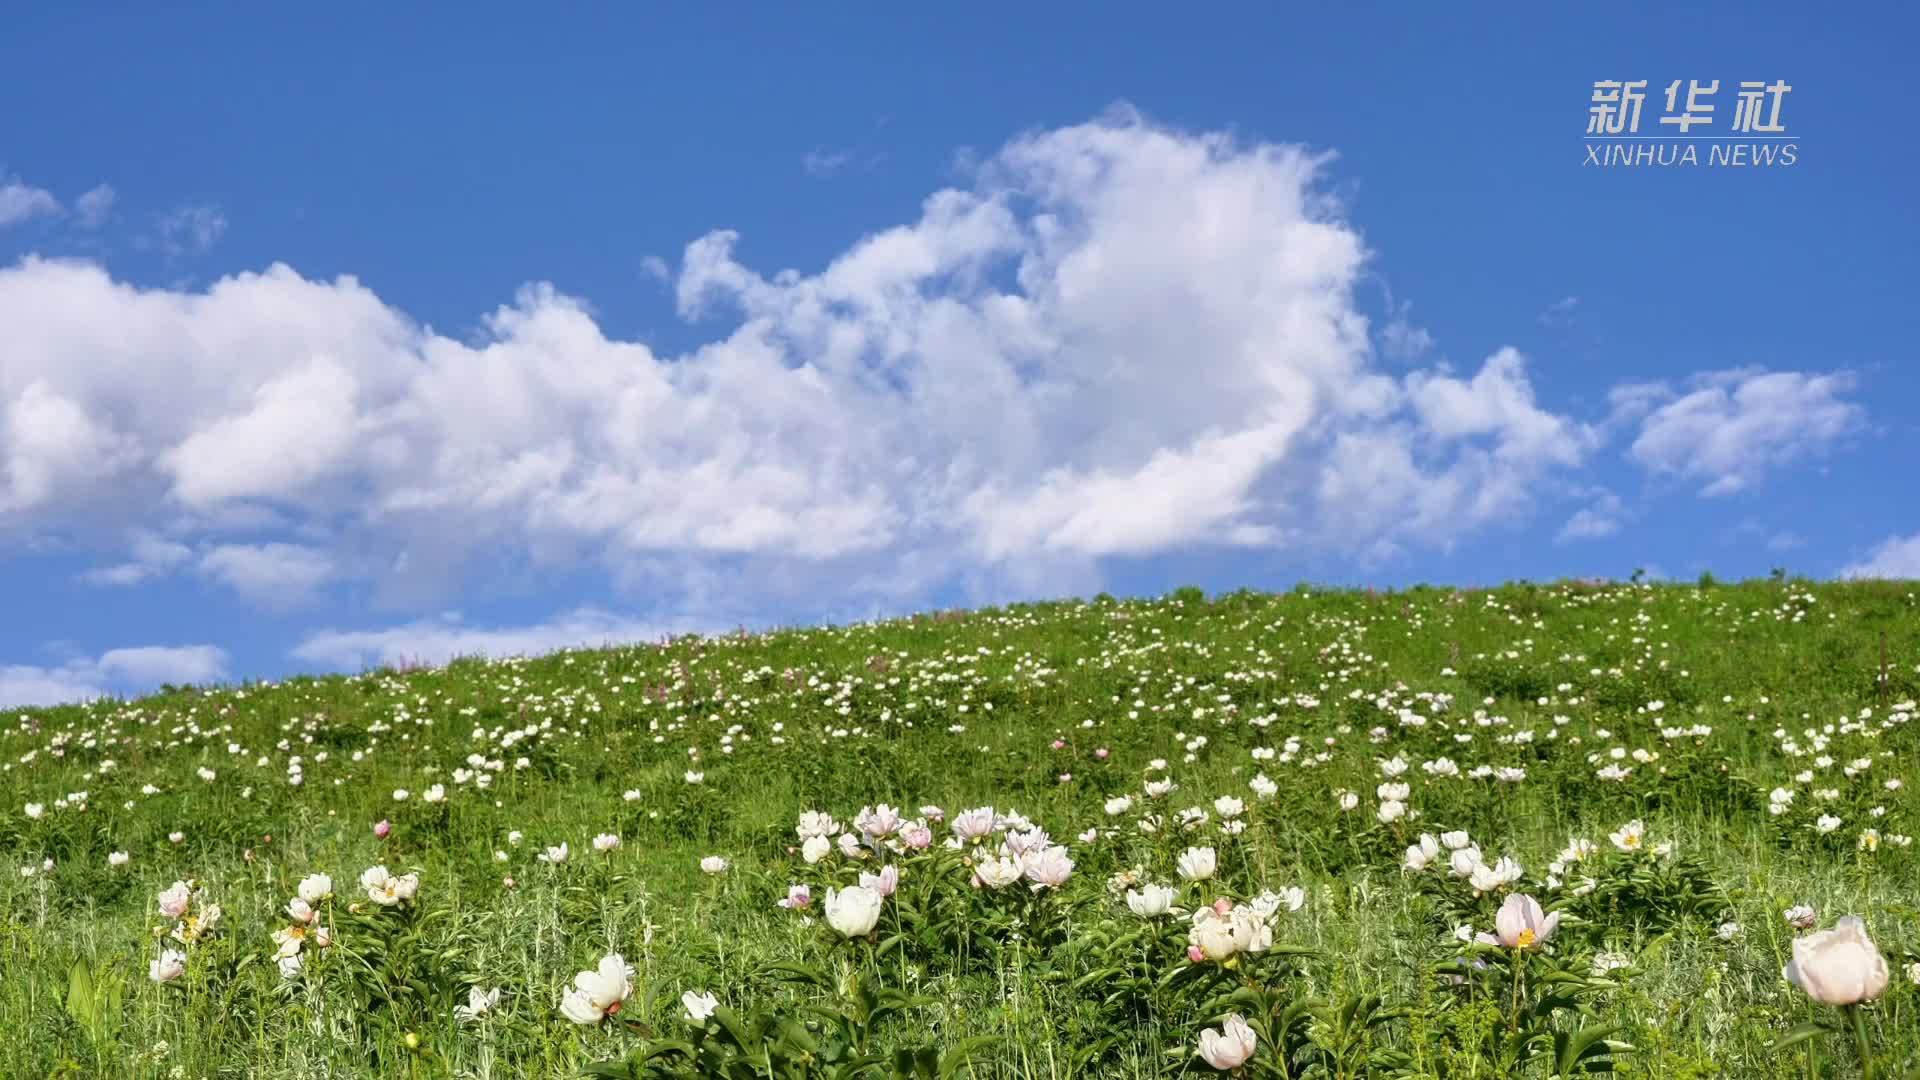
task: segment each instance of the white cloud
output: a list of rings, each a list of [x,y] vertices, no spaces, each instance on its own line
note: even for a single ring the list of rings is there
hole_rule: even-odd
[[[725,628],[682,620],[635,620],[588,607],[536,624],[513,627],[483,627],[467,625],[456,612],[381,630],[361,631],[322,630],[308,636],[292,652],[296,659],[336,669],[412,664],[442,665],[455,658],[478,656],[493,658],[540,655],[562,649],[656,642],[664,637],[697,632],[724,632]]]
[[[0,666],[0,709],[85,701],[110,693],[138,693],[148,691],[163,683],[202,684],[219,681],[227,677],[228,654],[208,644],[182,647],[149,646],[111,650],[95,658],[77,658],[53,667],[21,665]]]
[[[57,215],[61,213],[60,203],[50,192],[26,184],[17,178],[0,173],[0,227],[16,225],[36,217]]]
[[[1382,344],[1387,356],[1396,360],[1409,361],[1416,360],[1432,350],[1435,342],[1431,333],[1424,328],[1412,325],[1403,314],[1396,314],[1382,329]]]
[[[162,249],[172,256],[196,255],[209,251],[227,229],[228,223],[224,213],[215,205],[188,205],[179,207],[161,216],[157,222],[156,233]]]
[[[818,177],[829,177],[843,170],[854,162],[856,155],[850,150],[829,151],[823,148],[816,148],[803,155],[802,162],[803,169],[810,175]]]
[[[120,587],[136,585],[168,574],[191,560],[193,553],[191,547],[151,534],[140,534],[135,537],[131,546],[131,557],[128,561],[87,571],[78,576],[83,584],[108,587]]]
[[[1599,491],[1590,506],[1581,509],[1570,517],[1558,534],[1557,540],[1563,542],[1586,539],[1596,539],[1614,535],[1621,529],[1624,512],[1624,505],[1621,499],[1611,492]]]
[[[199,573],[232,589],[251,602],[273,610],[289,610],[313,601],[315,591],[336,575],[334,559],[324,551],[296,544],[272,542],[260,544],[225,544],[213,548],[198,558],[197,569]]]
[[[116,201],[117,193],[110,185],[100,184],[84,193],[76,200],[74,208],[78,222],[82,228],[97,228],[104,224],[111,215],[112,209]]]
[[[1855,386],[1850,373],[1766,372],[1743,368],[1696,376],[1685,393],[1646,384],[1616,390],[1615,406],[1647,410],[1628,455],[1646,469],[1704,482],[1702,496],[1721,496],[1753,488],[1769,470],[1824,453],[1864,423],[1864,409],[1842,398]]]
[[[1566,296],[1550,305],[1538,316],[1538,321],[1545,326],[1564,326],[1571,322],[1580,299],[1575,296]]]
[[[1838,575],[1843,578],[1920,579],[1920,532],[1910,536],[1889,538],[1881,543],[1865,558],[1843,568]]]
[[[228,657],[222,649],[208,645],[182,647],[151,646],[111,650],[101,655],[96,666],[107,679],[122,683],[149,684],[164,682],[185,683],[204,683],[224,678]]]
[[[736,259],[733,233],[714,232],[687,245],[674,288],[684,316],[731,320],[710,343],[676,358],[606,336],[581,303],[536,284],[486,318],[480,335],[455,339],[425,330],[352,278],[310,281],[286,266],[223,278],[201,292],[129,287],[92,264],[29,259],[0,272],[0,325],[8,326],[9,362],[0,371],[0,444],[12,448],[0,487],[0,533],[81,527],[109,507],[133,508],[113,529],[168,527],[172,541],[192,546],[302,542],[310,582],[369,574],[383,590],[419,590],[480,558],[570,568],[589,563],[674,611],[699,588],[707,610],[913,600],[942,584],[1033,593],[1097,585],[1100,559],[1218,545],[1385,554],[1521,519],[1593,451],[1597,432],[1540,404],[1519,353],[1500,349],[1475,371],[1382,371],[1354,295],[1371,255],[1324,181],[1331,159],[1296,148],[1169,131],[1119,113],[1101,122],[1022,136],[980,162],[967,186],[931,194],[915,219],[864,238],[816,273],[762,274]],[[222,580],[257,593],[274,588],[227,555]],[[272,517],[272,535],[236,535],[242,516]],[[353,553],[315,547],[316,537],[352,537]]]

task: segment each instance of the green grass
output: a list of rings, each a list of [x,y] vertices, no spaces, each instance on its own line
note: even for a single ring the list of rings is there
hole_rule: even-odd
[[[705,1038],[710,1056],[680,1075],[886,1075],[896,1049],[933,1048],[957,1076],[1136,1077],[1215,1074],[1194,1052],[1200,1032],[1234,1010],[1260,1022],[1259,1075],[1547,1076],[1545,1059],[1517,1062],[1512,1034],[1538,1006],[1540,1031],[1606,1030],[1617,1071],[1646,1077],[1861,1075],[1852,1029],[1772,1048],[1796,1023],[1851,1020],[1782,981],[1794,934],[1781,912],[1811,904],[1821,927],[1858,913],[1892,968],[1891,986],[1861,1013],[1877,1077],[1920,1067],[1920,995],[1905,966],[1920,956],[1920,852],[1894,839],[1915,832],[1913,699],[1920,696],[1920,602],[1905,584],[1768,582],[1713,586],[1519,585],[1494,590],[1324,591],[1025,605],[883,623],[217,689],[0,715],[0,1077],[572,1076],[669,1041]],[[845,823],[878,804],[1017,810],[1067,848],[1075,867],[1060,889],[976,890],[938,821],[932,851],[867,857],[902,870],[873,941],[845,941],[819,918],[827,887],[851,884],[861,869],[839,853],[811,866],[798,856],[797,815],[818,809]],[[1512,855],[1526,871],[1511,887],[1566,913],[1548,954],[1528,954],[1516,996],[1505,950],[1477,953],[1488,969],[1455,986],[1456,923],[1487,931],[1505,889],[1479,897],[1442,869],[1403,870],[1406,845],[1441,830],[1467,830],[1488,861]],[[1176,855],[1199,844],[1219,850],[1220,878],[1180,889],[1183,907],[1299,885],[1304,906],[1274,917],[1274,951],[1221,964],[1188,962],[1186,921],[1143,921],[1108,886],[1117,872],[1177,885]],[[333,946],[305,945],[303,974],[282,979],[272,938],[302,877],[331,874]],[[181,878],[224,912],[171,984],[147,979],[169,929],[155,896]],[[614,951],[633,965],[634,996],[598,1026],[572,1024],[557,1007],[574,976]],[[378,909],[357,884],[373,864],[420,875],[413,904]],[[1416,818],[1379,822],[1380,762],[1399,756]],[[681,993],[712,991],[726,1009],[703,1036],[682,1017]],[[1575,835],[1597,843],[1601,856],[1547,884],[1548,866]],[[1618,853],[1607,836],[1635,818],[1669,855]],[[871,1074],[833,1063],[836,1030],[887,1064]],[[503,990],[494,1012],[463,1023],[453,1013],[472,985]],[[722,1067],[725,1019],[762,1058]],[[775,906],[792,882],[812,885],[811,920]],[[1245,832],[1224,834],[1215,798],[1244,799]],[[1553,970],[1565,972],[1566,1007],[1542,1006]],[[1632,961],[1602,978],[1589,973],[1600,951]],[[1479,766],[1525,769],[1524,780],[1469,776]],[[1786,814],[1767,811],[1776,786],[1796,793]],[[1184,833],[1176,815],[1197,806],[1210,820]],[[536,853],[565,841],[572,857],[549,865]],[[1444,756],[1462,775],[1435,776],[1422,766]],[[1165,776],[1178,787],[1151,799],[1142,784]],[[1598,778],[1618,747],[1625,779]],[[600,832],[623,839],[616,852],[593,851]],[[1281,1060],[1286,1016],[1302,1017]]]

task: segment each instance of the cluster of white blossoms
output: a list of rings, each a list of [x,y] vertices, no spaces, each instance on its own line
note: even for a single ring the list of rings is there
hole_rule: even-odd
[[[223,912],[221,906],[208,901],[204,890],[197,890],[191,881],[178,880],[157,895],[156,904],[160,914],[171,923],[155,928],[155,937],[163,936],[181,945],[185,951],[165,947],[159,958],[149,963],[149,978],[158,984],[173,981],[185,973],[189,951],[213,933],[221,923]]]
[[[333,898],[333,882],[329,875],[322,873],[307,876],[297,885],[297,893],[288,903],[285,910],[290,920],[289,925],[273,932],[272,937],[276,947],[275,958],[283,979],[293,979],[301,973],[304,961],[304,948],[309,945],[323,949],[332,945],[333,931],[324,915]]]
[[[1523,867],[1511,856],[1502,856],[1492,863],[1487,863],[1480,848],[1465,831],[1450,831],[1437,835],[1423,833],[1405,850],[1402,865],[1408,871],[1419,873],[1442,861],[1454,877],[1464,879],[1478,895],[1508,889],[1525,875]]]
[[[360,877],[360,883],[369,899],[374,903],[384,907],[393,907],[414,900],[420,883],[418,874],[412,872],[402,875],[393,875],[385,865],[376,865],[363,872]]]

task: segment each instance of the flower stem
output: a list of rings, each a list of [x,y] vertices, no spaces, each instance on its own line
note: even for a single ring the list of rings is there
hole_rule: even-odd
[[[1864,1012],[1856,1005],[1851,1005],[1844,1007],[1851,1019],[1857,1052],[1861,1062],[1862,1080],[1873,1080],[1875,1074],[1871,1056]]]
[[[1516,949],[1514,953],[1514,959],[1512,972],[1513,978],[1513,985],[1511,1007],[1510,1030],[1517,1035],[1519,1030],[1518,1017],[1524,966],[1524,950]]]

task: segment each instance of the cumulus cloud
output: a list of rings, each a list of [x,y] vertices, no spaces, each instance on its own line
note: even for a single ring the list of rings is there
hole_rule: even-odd
[[[114,693],[140,693],[164,683],[185,685],[215,682],[227,677],[228,655],[221,649],[208,645],[178,647],[148,646],[110,650],[93,658],[76,658],[58,666],[0,665],[0,709],[79,702]]]
[[[1521,519],[1598,445],[1598,431],[1542,404],[1520,353],[1502,348],[1474,369],[1383,370],[1354,294],[1372,256],[1327,184],[1330,157],[1299,148],[1172,131],[1120,112],[1097,122],[1022,136],[977,162],[965,185],[931,194],[914,219],[865,237],[816,272],[761,273],[741,258],[742,237],[717,231],[687,245],[673,284],[682,315],[720,325],[708,344],[671,358],[605,334],[581,302],[536,283],[459,340],[430,332],[350,277],[313,281],[284,265],[223,278],[201,291],[134,288],[89,263],[30,259],[0,272],[0,322],[9,328],[9,363],[0,369],[0,537],[49,528],[151,528],[163,514],[201,524],[172,538],[199,551],[249,544],[216,560],[219,580],[264,594],[289,575],[314,587],[351,577],[450,579],[477,557],[574,568],[587,563],[677,611],[698,583],[709,610],[919,600],[938,587],[1034,593],[1097,585],[1101,560],[1214,545],[1389,554],[1409,546],[1447,546],[1475,530]],[[263,559],[265,545],[352,535],[356,558],[318,549]],[[251,515],[277,524],[251,536],[232,524]]]
[[[214,547],[203,554],[196,564],[199,573],[228,587],[254,603],[272,610],[289,610],[313,601],[317,589],[333,577],[336,571],[334,559],[325,551],[296,544],[270,542],[259,544],[225,544]]]
[[[57,215],[62,212],[59,201],[47,190],[31,186],[16,178],[0,172],[0,227],[16,225],[36,217]]]
[[[1826,452],[1864,424],[1865,410],[1843,397],[1855,387],[1850,373],[1765,372],[1749,368],[1703,374],[1694,378],[1683,393],[1660,385],[1641,384],[1615,391],[1616,413],[1623,407],[1646,410],[1628,455],[1646,469],[1703,483],[1702,496],[1723,496],[1753,488],[1768,471]]]
[[[539,655],[562,649],[652,642],[686,633],[719,632],[724,628],[687,620],[638,620],[589,607],[536,624],[504,627],[472,626],[456,612],[385,629],[358,631],[322,630],[309,635],[292,651],[296,659],[338,670],[419,663],[439,666],[460,657],[498,658]]]
[[[78,576],[81,583],[105,587],[123,587],[137,585],[168,574],[193,559],[193,550],[188,546],[157,535],[143,533],[133,538],[128,561],[86,571]]]
[[[1910,536],[1888,538],[1873,549],[1865,558],[1848,565],[1841,570],[1839,576],[1843,578],[1868,579],[1920,579],[1920,532]]]
[[[117,197],[115,190],[110,185],[100,184],[84,193],[76,200],[74,208],[77,222],[83,228],[97,228],[104,224],[110,216]]]
[[[1557,536],[1557,541],[1564,542],[1586,539],[1598,539],[1616,534],[1620,530],[1625,512],[1624,502],[1614,493],[1602,490],[1596,493],[1592,503],[1574,513],[1563,526]]]
[[[215,205],[187,205],[173,209],[159,218],[155,231],[162,250],[174,256],[195,255],[209,251],[227,229],[228,223],[224,213]]]

